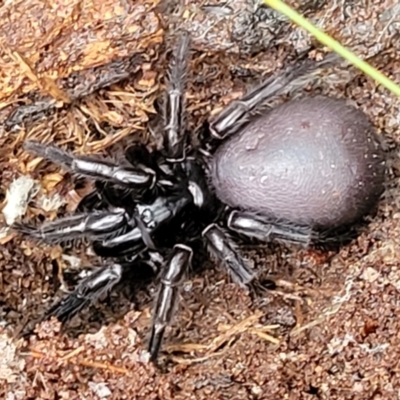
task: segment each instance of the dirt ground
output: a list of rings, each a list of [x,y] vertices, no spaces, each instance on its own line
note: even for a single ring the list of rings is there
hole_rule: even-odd
[[[0,222],[0,398],[9,400],[30,399],[344,399],[400,399],[400,282],[400,203],[398,146],[400,141],[400,100],[353,68],[338,65],[313,76],[276,101],[317,92],[350,99],[367,114],[381,135],[389,160],[390,171],[386,191],[377,211],[362,228],[357,239],[335,252],[270,245],[243,249],[257,268],[276,277],[277,287],[264,298],[253,299],[228,279],[224,271],[209,261],[202,270],[189,276],[182,292],[180,309],[166,336],[159,369],[149,362],[146,350],[155,286],[134,293],[115,293],[70,321],[63,331],[55,319],[41,324],[26,341],[19,337],[23,325],[38,319],[60,293],[66,279],[68,287],[78,268],[98,262],[86,245],[72,247],[48,246],[23,239],[8,229],[11,216],[6,213],[13,181],[22,176],[33,193],[26,210],[19,211],[23,218],[52,218],[74,209],[84,193],[75,188],[73,176],[47,163],[42,163],[20,150],[25,138],[51,141],[80,153],[104,153],[126,140],[158,142],[148,127],[156,123],[156,100],[162,92],[168,55],[179,28],[191,31],[194,49],[187,97],[190,127],[194,128],[245,92],[251,85],[297,59],[301,53],[314,45],[311,56],[318,59],[325,51],[307,34],[270,10],[255,10],[250,0],[231,1],[222,9],[216,7],[219,2],[190,0],[160,3],[156,0],[21,1],[0,2],[1,27],[0,34],[0,193],[3,213]],[[317,24],[399,84],[400,80],[400,8],[395,0],[358,0],[351,2],[304,2],[288,2]]]

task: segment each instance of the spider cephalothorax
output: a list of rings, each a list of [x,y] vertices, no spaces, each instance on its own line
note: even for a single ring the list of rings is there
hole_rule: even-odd
[[[254,284],[258,277],[242,256],[233,235],[238,234],[263,241],[280,240],[303,244],[326,240],[329,232],[352,225],[363,217],[376,203],[383,190],[385,168],[383,156],[372,127],[362,112],[340,100],[318,97],[288,102],[272,110],[264,108],[266,100],[287,85],[293,76],[310,71],[310,65],[295,68],[275,79],[270,79],[230,106],[209,125],[211,135],[200,148],[191,145],[185,124],[185,84],[190,37],[183,33],[173,57],[164,107],[164,145],[162,150],[150,152],[143,145],[127,148],[124,161],[113,163],[92,157],[76,157],[57,147],[34,142],[26,142],[25,149],[81,175],[95,179],[97,190],[81,201],[80,213],[37,227],[19,223],[15,228],[31,237],[51,243],[86,238],[91,241],[97,254],[115,260],[101,267],[78,284],[76,289],[48,312],[45,317],[55,316],[64,321],[101,296],[132,277],[132,271],[140,269],[150,253],[158,253],[168,258],[161,271],[160,289],[156,300],[149,349],[152,359],[156,360],[166,326],[171,322],[179,290],[191,261],[193,250],[204,241],[211,253],[229,272],[234,280],[244,288]]]

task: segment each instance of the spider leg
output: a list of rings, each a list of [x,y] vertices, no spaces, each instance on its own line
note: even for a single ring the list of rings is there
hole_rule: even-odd
[[[240,286],[245,287],[255,278],[255,274],[239,252],[235,243],[220,227],[215,224],[211,224],[203,231],[202,235],[207,239],[210,252],[219,261],[223,264],[233,278]]]
[[[96,269],[92,274],[82,280],[77,286],[74,291],[67,296],[48,310],[43,317],[42,320],[46,320],[54,316],[62,322],[64,323],[75,315],[85,307],[93,303],[105,294],[110,292],[121,280],[123,272],[123,267],[119,264],[113,264],[111,265]]]
[[[104,238],[104,240],[115,236],[126,228],[134,223],[123,209],[113,209],[115,210],[93,211],[89,213],[73,215],[53,221],[44,223],[40,227],[19,223],[13,224],[13,229],[23,234],[38,240],[42,240],[47,243],[59,243],[82,238],[95,239]]]
[[[124,233],[124,234],[102,240],[101,245],[105,248],[110,248],[110,249],[121,245],[129,243],[135,243],[142,240],[142,232],[140,228],[136,226],[133,229],[128,232]]]
[[[141,253],[146,250],[145,244],[139,239],[135,241],[127,242],[116,245],[111,246],[106,243],[99,241],[93,241],[92,247],[96,255],[105,258],[122,258],[126,257],[130,258],[131,256],[136,254]]]
[[[185,32],[181,36],[173,57],[169,73],[169,79],[166,96],[164,110],[164,121],[165,125],[164,142],[164,146],[166,153],[167,161],[182,161],[185,157],[186,134],[185,107],[185,83],[188,65],[188,56],[190,41],[189,33]]]
[[[221,140],[240,131],[249,120],[251,116],[257,113],[261,108],[266,106],[266,102],[274,96],[283,93],[284,89],[294,82],[293,81],[311,74],[321,68],[330,66],[335,63],[338,59],[336,55],[329,55],[323,60],[318,62],[308,59],[293,67],[289,67],[276,75],[272,76],[249,92],[244,97],[239,100],[232,102],[215,120],[210,123],[210,131],[213,137]]]
[[[148,349],[152,361],[156,361],[166,327],[171,323],[178,301],[179,290],[182,284],[186,272],[191,262],[192,255],[192,251],[189,247],[179,244],[174,246],[172,254],[168,263],[166,266],[161,279],[161,287],[156,300],[151,333]]]
[[[149,168],[139,169],[135,169],[132,167],[123,167],[104,160],[97,159],[93,157],[81,157],[75,156],[55,146],[43,144],[36,141],[28,141],[24,143],[24,149],[41,157],[51,161],[75,173],[100,180],[104,180],[126,187],[139,189],[153,187],[155,180],[155,172]]]
[[[300,244],[306,247],[316,238],[316,235],[310,227],[294,226],[293,225],[273,223],[260,216],[255,215],[249,212],[233,211],[229,215],[227,224],[228,228],[246,236],[254,238],[263,241],[267,241],[274,240],[286,243],[290,242],[291,243]]]
[[[129,282],[140,284],[154,278],[156,270],[147,261],[139,259],[135,257],[132,262],[117,264],[113,264],[95,269],[94,272],[79,282],[75,290],[68,295],[49,309],[41,319],[41,321],[51,318],[53,316],[57,318],[63,323],[70,319],[78,313],[84,308],[92,304],[113,290],[119,284]]]

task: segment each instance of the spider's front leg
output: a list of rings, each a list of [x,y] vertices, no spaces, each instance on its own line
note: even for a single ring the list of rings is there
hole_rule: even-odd
[[[185,157],[186,136],[185,105],[185,85],[188,66],[188,56],[190,41],[189,33],[184,32],[181,37],[174,54],[170,69],[164,108],[164,144],[165,154],[168,161],[182,161]]]
[[[333,65],[339,58],[335,55],[329,55],[323,60],[318,62],[308,59],[293,67],[289,67],[276,75],[272,76],[249,92],[239,100],[233,102],[220,114],[210,123],[210,131],[213,137],[217,139],[222,140],[241,131],[244,125],[248,123],[252,116],[260,111],[273,96],[278,95],[294,81],[316,72],[319,68],[327,67]]]
[[[179,291],[183,282],[184,278],[192,259],[192,251],[189,247],[179,244],[174,246],[169,262],[166,266],[161,278],[161,287],[156,300],[150,340],[148,348],[152,362],[156,360],[158,355],[164,333],[167,326],[171,323],[178,301]]]
[[[101,181],[107,181],[125,187],[135,189],[144,189],[151,188],[155,182],[155,172],[149,168],[142,168],[126,167],[93,157],[81,157],[75,156],[55,146],[43,144],[35,141],[28,141],[24,143],[24,149],[40,157],[46,159],[67,169],[74,173],[84,176],[97,179]]]
[[[123,266],[119,264],[114,264],[96,269],[92,274],[82,280],[72,292],[63,299],[48,310],[43,317],[42,320],[46,320],[54,316],[63,323],[70,319],[83,309],[93,303],[112,290],[121,280],[123,273]]]
[[[130,217],[124,209],[118,208],[119,209],[100,211],[93,211],[89,213],[84,213],[66,217],[53,221],[45,223],[38,227],[20,223],[14,223],[13,229],[23,234],[38,240],[42,240],[47,243],[60,243],[83,238],[102,240],[110,239],[124,232],[124,230],[135,225],[135,221]]]
[[[232,211],[228,218],[228,228],[239,233],[251,238],[255,238],[264,242],[274,240],[286,243],[293,243],[302,245],[306,248],[316,237],[316,235],[310,227],[292,226],[284,224],[273,223],[262,217],[250,212],[240,211]]]
[[[98,300],[112,291],[117,285],[129,282],[140,284],[154,278],[155,274],[154,268],[146,261],[137,258],[133,261],[128,263],[117,263],[97,268],[89,275],[85,278],[81,280],[74,290],[50,308],[40,320],[46,320],[54,316],[63,323],[69,320],[77,314],[83,309],[93,304]]]

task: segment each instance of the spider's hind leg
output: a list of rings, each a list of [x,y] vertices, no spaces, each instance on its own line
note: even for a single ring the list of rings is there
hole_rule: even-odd
[[[339,229],[325,230],[316,230],[309,226],[303,226],[269,220],[259,215],[247,211],[239,211],[235,210],[230,213],[227,223],[228,228],[240,234],[250,238],[254,238],[263,242],[274,241],[280,242],[284,244],[292,243],[306,248],[312,245],[314,247],[327,250],[334,250],[344,244],[348,243],[357,236],[357,226],[351,226]]]
[[[232,211],[229,216],[227,224],[228,228],[250,238],[254,238],[263,242],[274,240],[286,243],[292,243],[301,245],[307,248],[318,236],[310,227],[302,226],[295,226],[287,224],[283,224],[274,223],[262,217],[250,212],[240,211]]]
[[[240,100],[234,101],[226,108],[210,123],[209,128],[212,135],[215,139],[222,140],[241,131],[244,125],[248,123],[251,119],[253,115],[259,114],[261,110],[267,108],[267,102],[275,96],[283,93],[285,88],[289,87],[294,81],[312,74],[322,68],[334,65],[340,59],[335,55],[328,55],[323,61],[316,61],[308,59],[302,61],[293,67],[289,67],[275,75],[270,77],[245,95]]]

